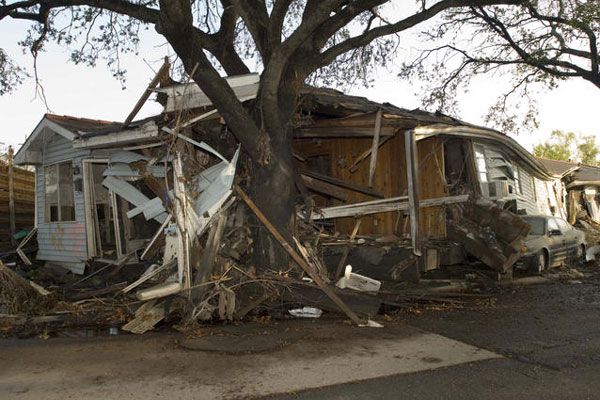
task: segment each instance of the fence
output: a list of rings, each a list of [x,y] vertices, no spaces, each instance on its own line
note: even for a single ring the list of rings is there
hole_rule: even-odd
[[[0,249],[5,250],[13,246],[11,239],[12,234],[22,229],[28,229],[34,227],[35,199],[35,175],[33,172],[20,168],[12,166],[12,149],[10,148],[5,161],[0,160]]]

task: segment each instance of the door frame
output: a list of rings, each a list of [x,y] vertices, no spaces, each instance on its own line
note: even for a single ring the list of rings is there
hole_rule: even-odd
[[[86,234],[88,253],[89,258],[97,257],[101,256],[96,240],[97,220],[95,202],[92,204],[93,196],[91,190],[91,164],[105,164],[108,168],[109,159],[105,158],[93,158],[82,160],[83,172],[83,181],[84,197]],[[114,230],[117,259],[123,255],[122,243],[119,226],[118,213],[116,205],[116,196],[112,191],[108,191],[111,204],[111,211],[113,215],[113,228]]]

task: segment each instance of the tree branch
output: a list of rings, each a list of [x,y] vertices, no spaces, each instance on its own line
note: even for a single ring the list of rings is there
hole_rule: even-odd
[[[322,53],[317,66],[327,65],[332,62],[340,55],[353,49],[365,46],[369,43],[378,38],[403,31],[431,18],[444,11],[449,9],[476,5],[478,6],[504,4],[520,4],[523,0],[442,0],[434,5],[395,23],[375,28],[358,36],[353,37],[345,41],[331,47]]]

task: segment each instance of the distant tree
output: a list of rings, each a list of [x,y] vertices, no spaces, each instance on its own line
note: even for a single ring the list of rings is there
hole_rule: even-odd
[[[554,130],[551,134],[550,140],[535,146],[533,152],[535,156],[547,159],[564,161],[568,161],[572,159],[572,155],[571,148],[576,139],[575,133],[571,132],[565,132],[558,130]]]
[[[559,130],[554,130],[551,134],[550,139],[543,143],[536,145],[533,150],[535,156],[547,159],[565,161],[571,160],[580,162],[584,164],[592,165],[596,165],[600,164],[598,157],[600,150],[597,145],[594,136],[590,135],[581,136],[577,137],[574,132],[566,132]]]
[[[598,157],[600,150],[596,143],[595,136],[590,135],[588,136],[583,136],[577,145],[580,160],[583,164],[594,165],[600,165],[600,160],[599,162]]]

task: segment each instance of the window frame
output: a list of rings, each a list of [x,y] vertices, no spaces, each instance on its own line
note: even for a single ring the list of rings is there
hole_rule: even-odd
[[[75,191],[73,179],[73,173],[74,167],[72,161],[62,161],[50,164],[44,166],[43,175],[44,189],[44,223],[63,223],[76,222],[75,203],[74,193]],[[60,169],[61,171],[61,165],[68,165],[70,169],[70,196],[72,200],[71,204],[73,209],[72,216],[67,219],[63,216],[63,206],[64,206],[61,194],[65,190],[61,190],[61,178]],[[47,174],[49,168],[55,168],[56,178],[56,196],[57,200],[56,204],[57,212],[57,219],[53,221],[51,217],[50,204],[48,201],[47,183]]]
[[[477,167],[478,176],[480,183],[486,183],[490,182],[488,171],[487,160],[486,154],[484,146],[475,144],[473,149],[475,161],[476,169]],[[479,167],[482,165],[485,166],[483,170]],[[477,161],[483,160],[483,164],[481,164]],[[481,179],[485,176],[485,181]],[[478,155],[480,153],[481,157]]]
[[[516,192],[516,194],[521,195],[523,195],[523,191],[522,180],[521,170],[518,164],[514,162],[513,166],[514,184],[514,185]]]
[[[549,233],[554,230],[559,230],[562,234],[562,230],[561,230],[557,220],[553,217],[554,218],[548,218],[547,229],[548,233]],[[552,229],[550,225],[551,223],[555,224],[555,228],[557,229]]]

